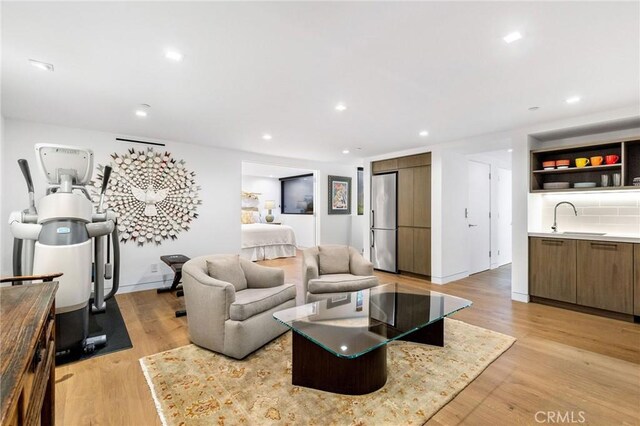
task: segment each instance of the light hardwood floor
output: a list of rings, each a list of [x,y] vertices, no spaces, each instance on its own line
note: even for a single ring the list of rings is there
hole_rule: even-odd
[[[503,267],[442,286],[411,278],[379,273],[382,282],[400,281],[473,300],[473,306],[456,314],[456,319],[517,337],[517,342],[426,424],[431,425],[476,425],[537,424],[536,419],[545,421],[548,412],[559,413],[566,421],[572,413],[575,422],[584,418],[589,425],[640,425],[640,325],[534,304],[514,303],[510,298],[510,267]],[[132,349],[56,368],[56,420],[59,425],[160,425],[150,393],[138,362],[140,357],[188,344],[187,318],[174,318],[174,311],[183,306],[183,301],[172,294],[157,294],[154,290],[116,296],[133,343]],[[287,281],[300,283],[301,261],[299,257],[262,262],[266,265],[284,268]]]

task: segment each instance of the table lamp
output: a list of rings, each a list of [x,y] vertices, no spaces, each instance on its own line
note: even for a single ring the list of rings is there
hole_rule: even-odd
[[[269,223],[273,222],[274,218],[273,214],[272,216],[272,211],[275,207],[275,201],[273,200],[266,200],[265,203],[264,207],[268,210],[268,213],[265,218],[268,223]]]

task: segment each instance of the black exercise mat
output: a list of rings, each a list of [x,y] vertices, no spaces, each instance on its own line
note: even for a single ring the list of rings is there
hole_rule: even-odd
[[[95,352],[88,354],[83,353],[77,354],[72,353],[56,357],[56,364],[57,366],[94,357],[99,356],[133,347],[124,321],[115,297],[106,301],[106,312],[98,314],[90,314],[89,319],[89,337],[104,334],[107,336],[107,344],[96,348]]]

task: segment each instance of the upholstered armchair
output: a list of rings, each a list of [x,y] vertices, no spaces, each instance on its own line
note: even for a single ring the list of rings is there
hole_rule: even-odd
[[[334,297],[346,292],[352,292],[377,286],[379,282],[377,277],[373,276],[373,265],[365,259],[356,249],[347,246],[331,245],[322,245],[304,250],[303,255],[303,293],[307,303],[315,301]]]
[[[294,284],[284,284],[284,271],[255,264],[236,255],[213,255],[194,258],[183,265],[183,286],[190,338],[194,344],[237,359],[241,359],[285,332],[287,328],[276,321],[272,316],[274,312],[295,306],[296,290]]]

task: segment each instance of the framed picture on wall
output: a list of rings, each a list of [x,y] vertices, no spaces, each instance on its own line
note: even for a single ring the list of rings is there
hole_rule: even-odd
[[[351,177],[332,176],[328,176],[328,214],[351,214]]]

